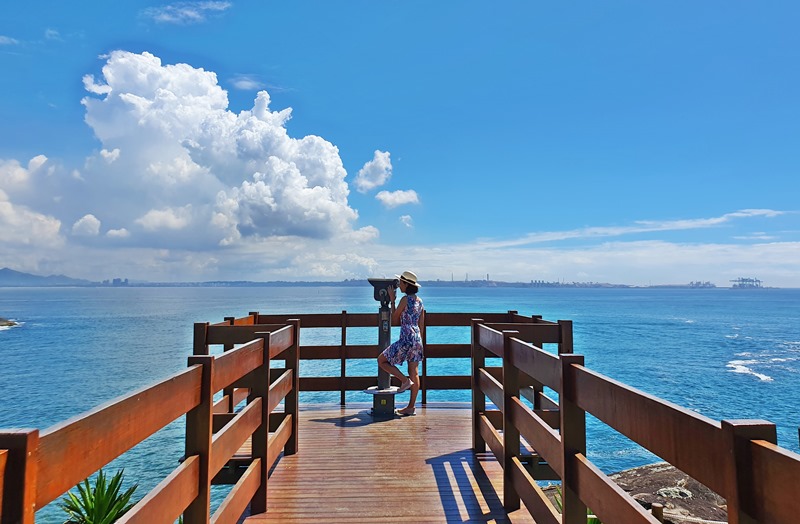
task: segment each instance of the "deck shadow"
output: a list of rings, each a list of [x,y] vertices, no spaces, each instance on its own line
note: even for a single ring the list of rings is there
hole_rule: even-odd
[[[468,449],[458,451],[427,459],[426,463],[430,465],[433,471],[443,509],[448,523],[478,522],[491,522],[504,523],[511,522],[508,518],[501,500],[482,465],[483,460],[491,460]],[[463,519],[465,510],[467,519]]]

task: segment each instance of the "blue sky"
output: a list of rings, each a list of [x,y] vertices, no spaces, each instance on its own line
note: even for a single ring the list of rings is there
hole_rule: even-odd
[[[50,2],[12,2],[0,19],[0,266],[40,274],[60,273],[95,280],[118,277],[153,280],[336,280],[416,271],[422,279],[552,280],[647,284],[711,281],[723,287],[736,277],[756,277],[773,286],[800,287],[799,122],[798,71],[800,7],[792,2],[436,2],[80,2]]]

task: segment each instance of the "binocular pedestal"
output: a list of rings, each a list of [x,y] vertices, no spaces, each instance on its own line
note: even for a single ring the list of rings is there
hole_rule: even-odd
[[[391,331],[391,311],[389,305],[390,299],[388,291],[389,287],[396,287],[396,279],[374,279],[369,279],[374,288],[374,298],[380,302],[378,325],[379,330],[378,345],[379,353],[389,346]],[[394,418],[395,404],[395,398],[398,388],[391,385],[391,376],[385,371],[379,367],[378,372],[378,386],[370,388],[365,392],[373,394],[373,403],[372,414],[374,418]]]

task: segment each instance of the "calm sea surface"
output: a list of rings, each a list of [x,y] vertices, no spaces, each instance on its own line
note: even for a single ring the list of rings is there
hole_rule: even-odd
[[[549,320],[573,320],[575,352],[585,355],[586,365],[610,377],[715,419],[765,419],[778,424],[779,444],[797,452],[800,421],[800,290],[778,289],[757,290],[444,288],[428,287],[420,292],[428,311],[497,312],[515,310],[524,315],[538,314]],[[0,288],[0,316],[21,322],[17,327],[0,330],[0,428],[45,428],[185,368],[192,345],[193,322],[219,322],[226,316],[242,316],[253,310],[265,313],[326,313],[378,311],[367,283],[363,288],[343,287],[129,288]],[[173,469],[183,447],[183,423],[180,419],[110,465],[113,469],[125,467],[127,478],[140,484],[140,496]],[[656,461],[656,457],[590,417],[588,425],[588,455],[607,473]],[[429,342],[469,342],[468,329],[429,330]],[[318,361],[302,364],[301,375],[323,375],[338,372],[338,363],[331,367]],[[347,332],[352,343],[376,343],[376,329]],[[468,392],[430,392],[429,401],[468,400]],[[51,505],[37,514],[38,522],[63,522],[63,514]],[[301,402],[338,402],[338,394],[301,394]],[[347,369],[355,376],[376,373],[373,363],[355,362]],[[428,373],[439,374],[448,365],[468,367],[466,362],[431,364]],[[354,392],[347,397],[354,401],[371,401]]]

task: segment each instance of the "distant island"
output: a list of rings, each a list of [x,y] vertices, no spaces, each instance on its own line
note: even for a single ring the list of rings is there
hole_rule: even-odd
[[[17,324],[16,322],[0,317],[0,327],[7,327],[16,326]]]
[[[347,279],[340,281],[213,281],[191,282],[162,282],[132,281],[126,278],[115,278],[110,280],[96,281],[72,278],[62,275],[40,276],[4,268],[0,272],[0,287],[279,287],[364,286],[366,278],[360,279]],[[693,281],[687,284],[661,284],[642,286],[594,282],[566,282],[538,280],[532,280],[525,282],[510,282],[490,280],[487,275],[487,279],[471,280],[438,280],[420,281],[424,287],[516,288],[646,288],[689,289],[714,289],[716,285],[708,281]],[[738,279],[734,282],[753,281],[758,282],[759,288],[763,288],[759,279]]]

